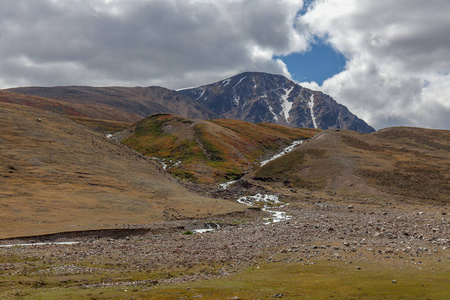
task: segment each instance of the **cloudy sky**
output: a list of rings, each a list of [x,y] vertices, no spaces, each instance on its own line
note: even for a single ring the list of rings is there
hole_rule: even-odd
[[[285,75],[307,87],[325,92],[377,129],[400,125],[450,129],[450,0],[308,0],[82,0],[0,0],[0,88],[37,85],[149,86],[158,85],[173,89],[210,83],[246,71],[261,71]]]

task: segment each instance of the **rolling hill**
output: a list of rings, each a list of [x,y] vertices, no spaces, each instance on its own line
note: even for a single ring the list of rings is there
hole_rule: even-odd
[[[221,119],[208,121],[196,119],[189,119],[167,114],[155,114],[137,123],[119,135],[119,139],[126,145],[145,155],[162,159],[170,173],[180,179],[198,183],[214,183],[237,179],[241,177],[261,160],[288,145],[295,140],[305,140],[320,131],[313,129],[306,129],[292,128],[271,124],[254,124],[242,121]]]
[[[253,179],[263,183],[271,183],[281,187],[299,188],[309,190],[329,190],[345,194],[362,195],[373,195],[382,197],[387,203],[392,196],[402,199],[414,199],[427,202],[448,203],[450,199],[450,131],[405,127],[396,127],[384,129],[370,134],[362,134],[351,131],[325,131],[318,134],[285,156],[273,161],[258,169],[251,175]]]
[[[82,126],[60,115],[23,105],[0,103],[0,187],[0,238],[68,231],[113,228],[173,219],[193,217],[210,213],[225,213],[245,209],[239,204],[228,201],[207,198],[190,193],[183,188],[155,163],[130,149]]]

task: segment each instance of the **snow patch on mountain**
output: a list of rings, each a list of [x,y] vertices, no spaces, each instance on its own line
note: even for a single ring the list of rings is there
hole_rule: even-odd
[[[275,113],[271,105],[268,105],[270,113],[271,112],[273,116],[273,118],[275,121],[276,122],[278,121],[278,117]]]
[[[289,114],[289,113],[292,108],[293,102],[289,102],[288,99],[289,96],[291,92],[294,88],[294,86],[291,87],[293,88],[288,89],[284,89],[285,92],[286,93],[281,96],[283,112],[286,122],[289,123],[288,119],[290,115]]]
[[[223,81],[221,85],[223,87],[227,86],[230,82],[230,79],[227,79]]]
[[[202,89],[202,93],[200,95],[197,99],[198,100],[204,95],[205,91],[205,89]]]
[[[231,88],[233,89],[243,81],[246,77],[245,75],[244,77],[240,79],[238,83],[237,83]]]
[[[175,91],[176,91],[179,92],[177,91],[189,90],[198,88],[200,87],[185,87],[183,88],[175,89]]]
[[[308,107],[310,108],[311,116],[313,123],[314,128],[318,129],[317,128],[316,120],[313,109],[314,105],[314,94],[312,94],[310,98],[310,101],[308,103]]]

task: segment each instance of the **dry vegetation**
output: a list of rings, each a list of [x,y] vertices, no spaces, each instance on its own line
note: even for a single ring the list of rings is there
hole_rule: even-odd
[[[240,205],[227,201],[214,200],[188,193],[154,162],[125,147],[79,125],[64,117],[24,106],[0,103],[1,112],[0,125],[1,130],[0,141],[1,184],[0,197],[0,237],[31,235],[53,232],[117,227],[133,224],[146,223],[178,217],[190,217],[215,212],[228,212],[242,209]],[[169,215],[163,212],[170,207],[176,207],[176,211]]]
[[[99,132],[103,134],[111,134],[116,132],[121,131],[133,125],[133,123],[126,122],[114,121],[99,119],[76,117],[68,116],[69,119],[86,127],[95,131]]]
[[[326,131],[314,136],[311,140],[287,155],[259,169],[254,173],[253,178],[262,181],[284,183],[285,186],[318,190],[333,190],[339,192],[397,196],[402,199],[417,199],[421,201],[433,201],[448,204],[450,192],[450,132],[442,130],[430,130],[418,128],[390,128],[370,134],[362,134],[351,131]]]
[[[64,102],[66,106],[77,106],[80,104],[96,107],[101,107],[122,113],[115,115],[121,119],[111,119],[119,121],[137,121],[149,115],[156,113],[175,113],[187,117],[206,119],[215,118],[217,115],[201,105],[196,101],[175,91],[160,87],[121,87],[117,86],[113,87],[68,86],[62,86],[60,87],[26,87],[9,89],[9,91],[26,95],[30,95],[44,97],[58,100],[60,102]],[[135,116],[134,120],[124,119],[129,115]],[[107,119],[94,116],[89,116],[94,118]]]
[[[42,97],[20,94],[3,90],[0,90],[0,102],[24,105],[41,109],[68,116],[75,117],[99,119],[112,121],[135,122],[142,118],[138,114],[126,112],[116,108],[103,105],[88,103],[70,103],[58,100]]]
[[[253,124],[230,120],[201,121],[164,114],[153,115],[130,127],[116,136],[145,156],[88,128],[111,133],[130,124],[72,116],[73,121],[60,115],[22,105],[0,102],[0,298],[47,299],[190,299],[264,299],[281,297],[287,299],[449,299],[450,269],[450,209],[449,205],[450,131],[413,128],[390,128],[371,134],[361,134],[350,131],[320,131],[312,129],[296,129],[268,124]],[[249,209],[235,202],[238,197],[258,193],[274,194],[291,205],[273,209],[286,212],[292,219],[283,222],[267,224],[271,216],[258,209]],[[296,140],[310,138],[292,152],[259,168],[259,162]],[[8,244],[68,241],[78,244],[1,247]],[[226,190],[219,188],[217,182],[241,178]],[[181,179],[207,184],[185,184],[191,191],[182,186],[171,174]],[[166,172],[156,160],[147,156],[157,156],[169,166]],[[214,231],[201,234],[192,232],[213,226]]]
[[[315,134],[318,130],[291,128],[268,124],[251,124],[246,122],[233,120],[216,120],[208,121],[183,118],[165,114],[150,116],[128,129],[128,135],[122,142],[126,145],[145,155],[164,159],[169,167],[168,171],[180,179],[200,183],[212,183],[238,179],[259,161],[295,140],[306,139]]]

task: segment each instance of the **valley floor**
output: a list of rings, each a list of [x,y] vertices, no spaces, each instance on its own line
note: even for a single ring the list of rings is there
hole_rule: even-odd
[[[384,205],[362,201],[345,202],[325,197],[305,195],[291,201],[290,205],[280,208],[291,216],[290,220],[266,225],[268,214],[251,208],[247,212],[211,217],[207,219],[176,220],[113,231],[103,231],[22,239],[0,240],[0,298],[49,299],[63,298],[178,299],[200,298],[205,299],[263,299],[277,297],[288,299],[320,299],[324,298],[349,299],[371,298],[376,299],[450,299],[450,232],[449,207],[400,203]],[[31,246],[10,246],[10,244],[37,243]],[[212,229],[201,234],[198,229]]]

